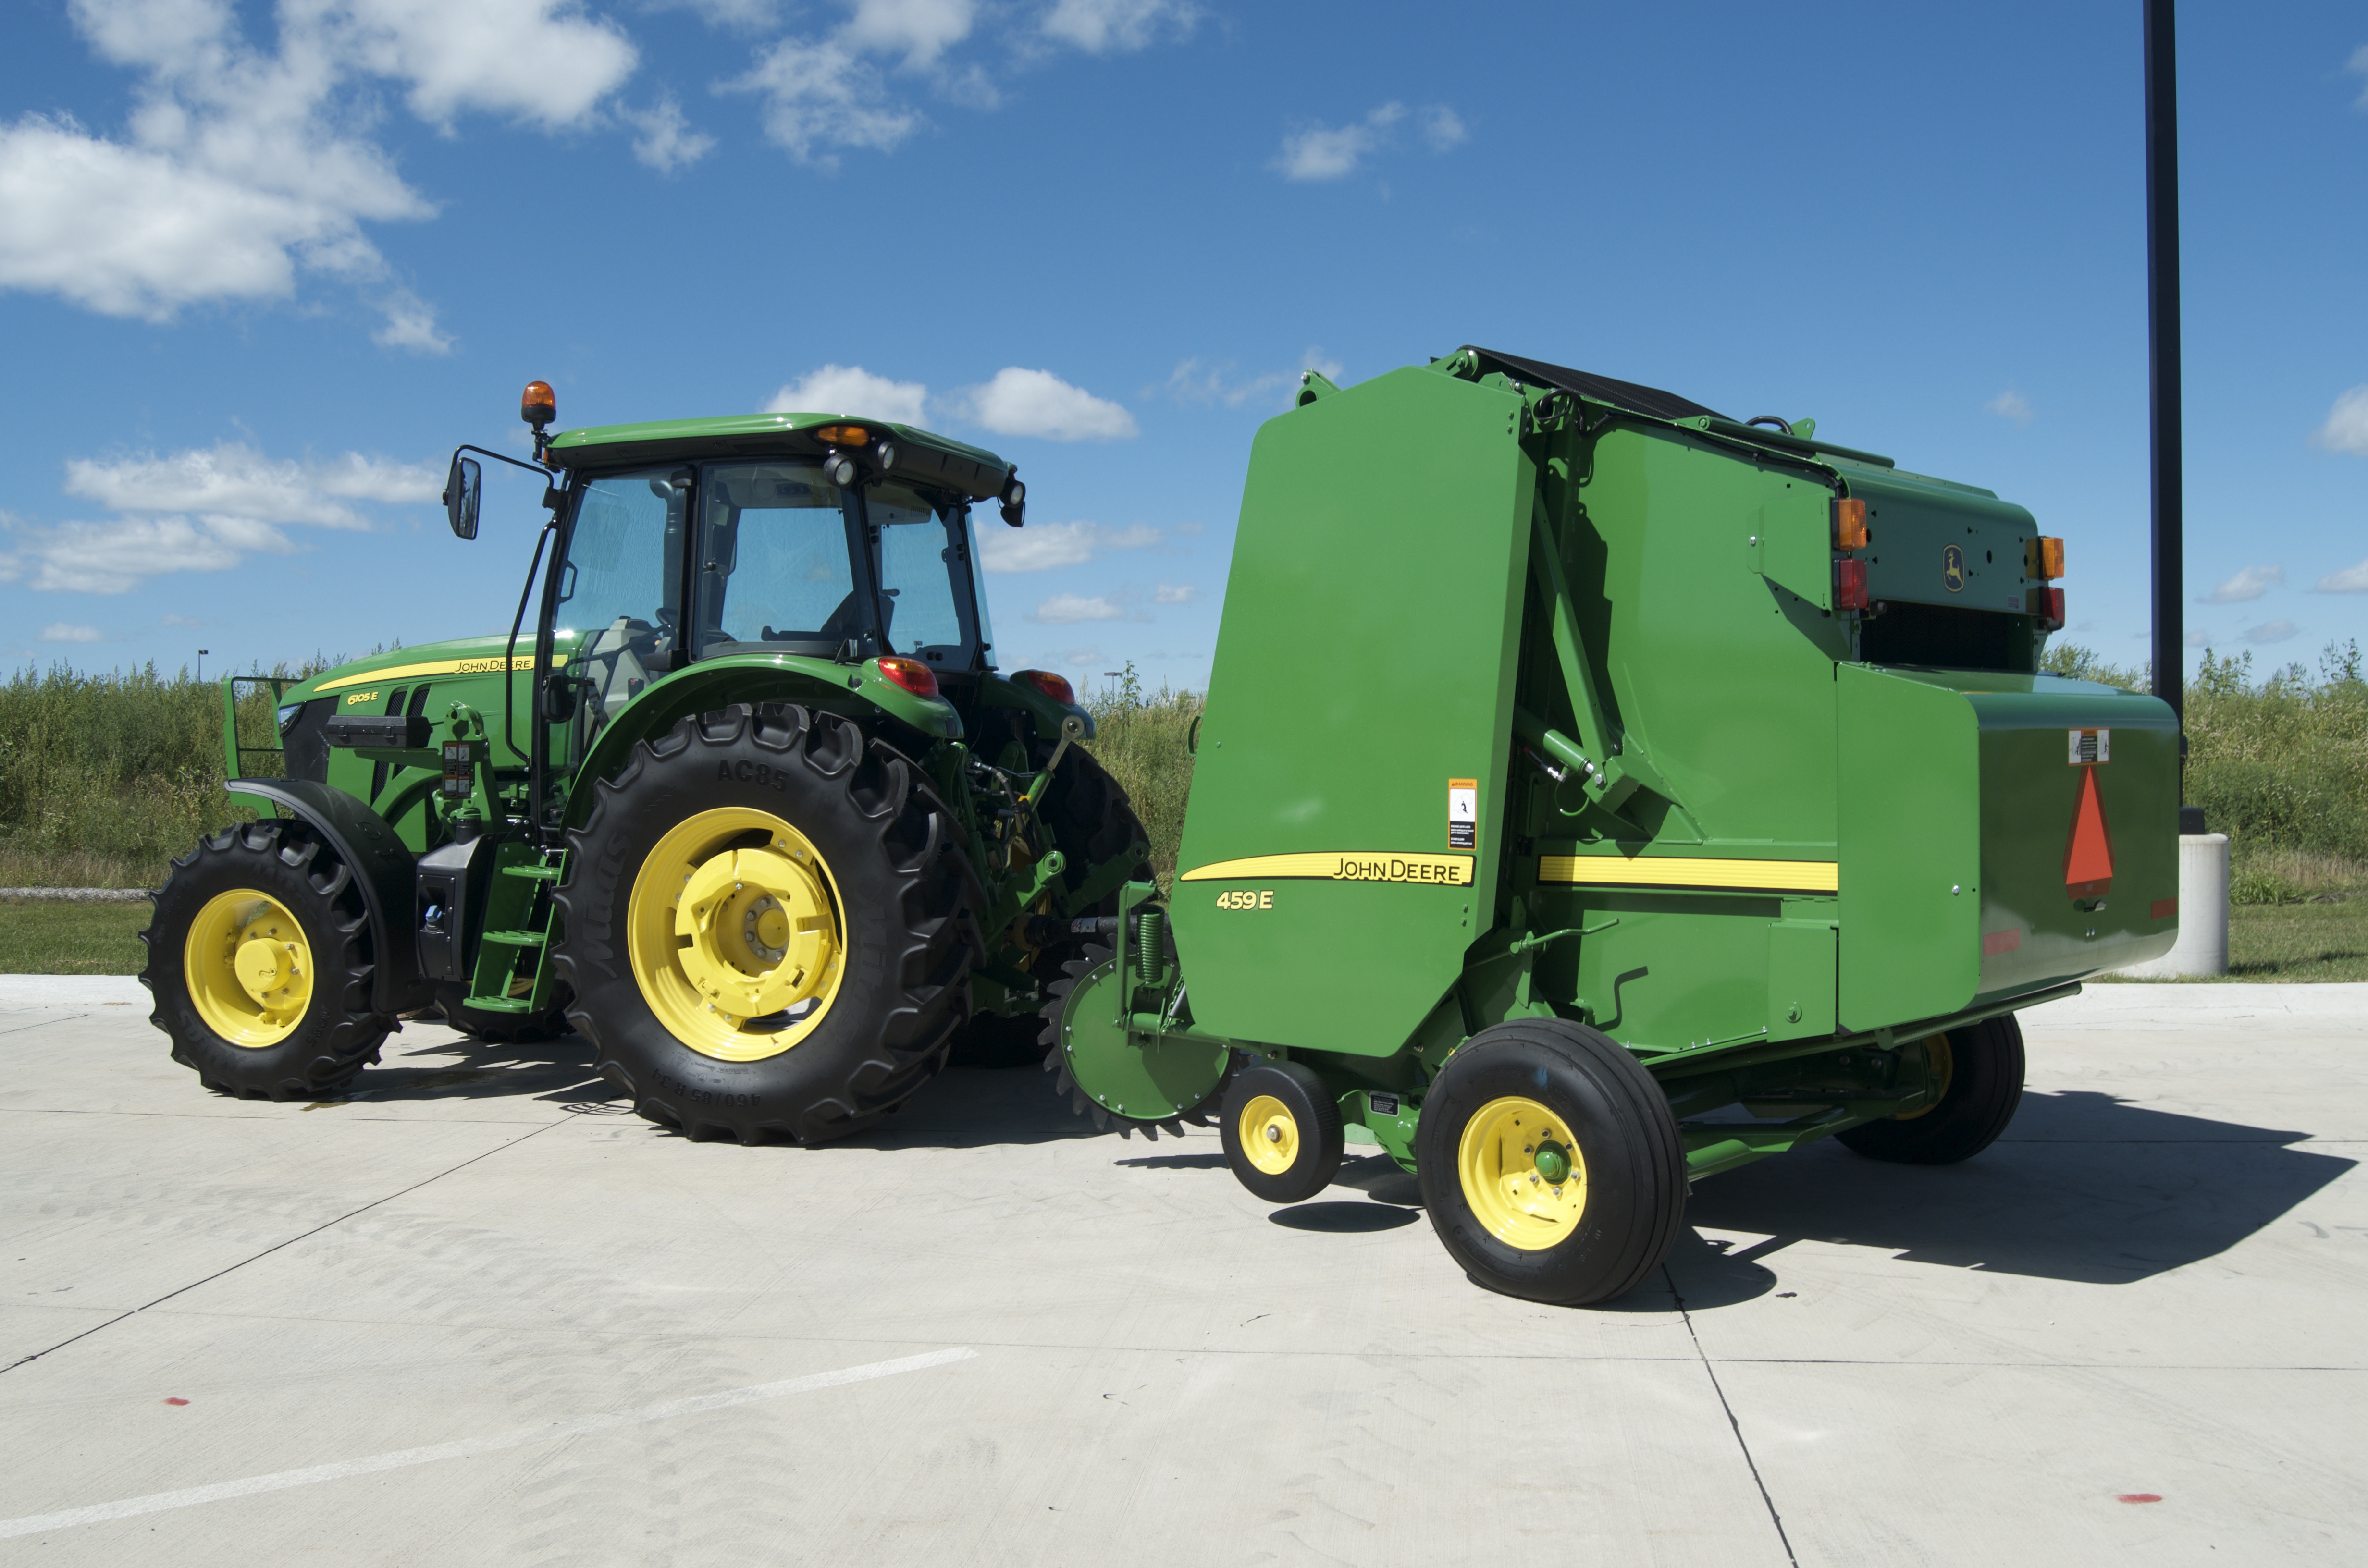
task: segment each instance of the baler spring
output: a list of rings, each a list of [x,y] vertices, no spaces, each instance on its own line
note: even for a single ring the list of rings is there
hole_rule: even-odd
[[[1149,986],[1158,983],[1164,965],[1165,931],[1165,910],[1156,906],[1143,908],[1138,916],[1136,935],[1136,964],[1139,984]]]

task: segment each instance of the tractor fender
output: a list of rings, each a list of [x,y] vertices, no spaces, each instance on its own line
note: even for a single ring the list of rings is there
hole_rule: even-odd
[[[393,1017],[425,1007],[433,1002],[432,987],[420,975],[415,940],[416,924],[415,857],[389,824],[362,801],[320,782],[287,778],[230,779],[225,788],[233,794],[267,800],[279,814],[301,822],[317,833],[353,871],[370,923],[373,962],[372,1007]]]

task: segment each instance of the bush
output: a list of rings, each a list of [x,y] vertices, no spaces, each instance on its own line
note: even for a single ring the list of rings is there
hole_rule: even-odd
[[[1125,789],[1151,842],[1155,870],[1163,887],[1172,886],[1193,765],[1187,745],[1191,726],[1202,710],[1201,696],[1163,687],[1156,693],[1144,693],[1131,661],[1116,687],[1088,700],[1098,734],[1087,746]]]

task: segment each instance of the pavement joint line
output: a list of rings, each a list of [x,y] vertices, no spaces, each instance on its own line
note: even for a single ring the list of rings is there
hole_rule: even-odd
[[[554,1121],[512,1139],[411,1185],[364,1204],[139,1306],[124,1312],[93,1327],[0,1368],[0,1376],[43,1358],[125,1320],[217,1279],[356,1216],[429,1185],[461,1169],[517,1145],[563,1122]]]
[[[149,1111],[96,1108],[0,1107],[0,1114],[56,1115],[138,1117],[202,1120],[274,1120],[274,1113],[225,1113]],[[348,1116],[337,1120],[441,1125],[514,1125],[538,1120],[545,1127],[560,1125],[570,1119],[582,1119],[581,1113],[563,1113],[556,1121],[527,1117]],[[354,1102],[313,1101],[312,1105],[343,1105]]]
[[[59,1023],[74,1021],[93,1016],[86,1012],[74,1014],[62,1017],[50,1017],[7,1028],[0,1028],[0,1037],[24,1032]]]
[[[1702,1348],[1691,1314],[1673,1277],[1665,1264],[1661,1270],[1696,1353],[1716,1395],[1788,1560],[1793,1568],[1799,1568],[1799,1562],[1781,1517],[1717,1376],[1714,1364]]]
[[[0,1540],[148,1514],[549,1442],[917,1371],[976,1358],[975,1349],[959,1346],[831,1371],[666,1402],[635,1410],[587,1417],[483,1437],[458,1440],[1,1521]]]

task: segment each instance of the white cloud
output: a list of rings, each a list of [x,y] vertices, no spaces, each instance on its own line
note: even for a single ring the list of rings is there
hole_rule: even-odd
[[[2347,69],[2368,79],[2368,45],[2363,45],[2351,56]],[[2363,81],[2362,92],[2354,106],[2368,110],[2368,81]]]
[[[624,120],[640,130],[632,146],[635,158],[641,163],[664,174],[672,174],[703,158],[716,145],[714,137],[691,129],[678,104],[671,97],[662,98],[649,110],[621,110]]]
[[[1423,136],[1434,152],[1447,153],[1469,138],[1469,131],[1458,115],[1448,105],[1427,106],[1420,113],[1419,121]]]
[[[2322,577],[2315,585],[2315,592],[2345,594],[2368,593],[2368,559],[2359,563]]]
[[[933,66],[946,50],[968,37],[974,22],[973,0],[854,0],[852,14],[837,36],[857,49],[904,55],[906,66]]]
[[[43,628],[38,635],[40,642],[47,642],[91,643],[106,641],[106,634],[95,627],[60,622],[52,622]]]
[[[1122,607],[1105,597],[1087,597],[1064,592],[1041,602],[1028,617],[1036,623],[1056,625],[1123,619],[1126,615]]]
[[[277,52],[251,47],[228,0],[70,0],[73,21],[102,59],[142,74],[124,135],[97,135],[71,119],[28,115],[0,130],[0,288],[51,293],[99,313],[165,321],[193,302],[285,299],[305,273],[363,285],[384,285],[390,270],[362,226],[432,216],[432,205],[405,183],[384,151],[367,136],[373,76],[395,82],[416,115],[444,129],[462,110],[491,110],[547,127],[582,125],[634,65],[634,51],[610,25],[584,18],[575,0],[290,0],[279,6]],[[404,293],[380,289],[387,321],[378,338],[392,347],[438,351],[432,312]]]
[[[2314,443],[2325,449],[2354,455],[2368,456],[2368,384],[2351,388],[2338,397],[2323,425],[2313,437]]]
[[[642,8],[646,11],[690,10],[713,26],[746,31],[768,28],[778,20],[780,7],[777,0],[642,0]]]
[[[1178,37],[1189,35],[1198,20],[1198,8],[1183,0],[1058,0],[1042,17],[1039,26],[1045,36],[1094,54],[1137,51],[1148,46],[1162,28],[1171,29]]]
[[[840,41],[784,39],[769,48],[746,74],[723,85],[723,90],[758,92],[767,97],[763,119],[768,136],[798,161],[826,169],[837,167],[837,148],[890,151],[907,138],[921,123],[916,111],[889,103],[878,71]]]
[[[396,289],[375,301],[386,319],[381,328],[372,334],[372,340],[381,346],[441,356],[450,353],[452,339],[438,328],[435,309],[406,289]]]
[[[190,629],[202,629],[207,623],[199,619],[176,614],[168,614],[160,619],[159,625],[167,628]]]
[[[1031,523],[1022,528],[995,528],[980,533],[983,564],[989,573],[1021,573],[1083,564],[1110,551],[1148,549],[1157,544],[1162,537],[1158,529],[1138,523],[1118,529],[1087,520],[1064,523]]]
[[[2183,641],[2185,647],[2200,648],[2211,646],[2209,634],[2202,630],[2194,630],[2187,632]],[[2150,640],[2150,633],[2142,632],[2137,634],[2140,638]]]
[[[1405,115],[1404,105],[1392,101],[1377,107],[1363,120],[1335,128],[1318,124],[1286,135],[1275,165],[1287,179],[1315,181],[1340,178],[1352,172],[1362,159],[1381,144],[1384,133]]]
[[[2216,603],[2246,602],[2260,598],[2269,588],[2284,584],[2285,576],[2282,563],[2248,566],[2223,582],[2201,602]]]
[[[2034,418],[2034,412],[2028,399],[2017,390],[2009,387],[1984,404],[1987,410],[2021,426],[2027,426]]]
[[[2288,640],[2296,635],[2299,629],[2290,619],[2277,619],[2247,629],[2244,634],[2248,640],[2257,642],[2274,642]]]
[[[1154,603],[1160,605],[1181,605],[1192,602],[1197,597],[1197,588],[1190,584],[1174,585],[1162,584],[1156,587],[1153,597]]]
[[[869,372],[861,368],[831,363],[783,386],[767,405],[766,412],[835,414],[878,418],[915,426],[924,423],[928,391],[925,383],[898,381]]]
[[[1268,372],[1242,381],[1232,381],[1233,363],[1209,364],[1197,358],[1181,360],[1161,389],[1145,389],[1145,395],[1156,390],[1162,390],[1178,402],[1237,407],[1255,399],[1287,410],[1293,403],[1304,371],[1314,370],[1337,383],[1346,372],[1339,361],[1327,356],[1318,347],[1311,346],[1303,355],[1298,370]]]
[[[1061,441],[1124,439],[1135,437],[1139,430],[1132,415],[1118,403],[1093,395],[1045,370],[1007,366],[984,386],[970,390],[964,398],[970,416],[989,431],[1004,436],[1036,437]]]

